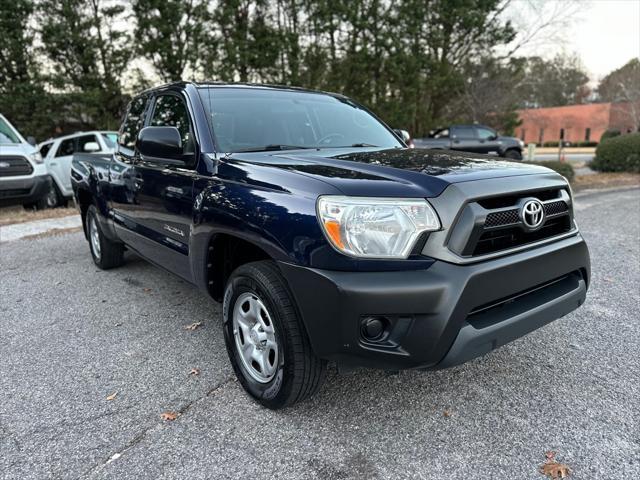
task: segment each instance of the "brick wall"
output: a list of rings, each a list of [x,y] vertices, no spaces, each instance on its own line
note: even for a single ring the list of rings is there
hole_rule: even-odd
[[[602,134],[610,127],[611,103],[594,104],[575,105],[559,107],[519,110],[518,114],[523,123],[516,129],[516,135],[527,143],[535,143],[539,145],[548,141],[558,141],[564,134],[564,139],[573,143],[587,140],[594,141],[599,141]]]

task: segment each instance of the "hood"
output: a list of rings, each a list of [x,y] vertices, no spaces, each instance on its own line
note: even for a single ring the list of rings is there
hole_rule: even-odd
[[[10,144],[6,144],[2,143],[0,146],[0,156],[27,156],[37,151],[36,147],[35,147],[28,143],[20,143],[16,144],[12,143]]]
[[[348,195],[373,196],[437,196],[449,185],[453,183],[493,178],[550,173],[548,169],[533,165],[497,160],[493,157],[441,150],[413,149],[389,149],[381,150],[361,149],[346,151],[342,149],[301,150],[282,152],[240,153],[231,155],[228,159],[280,168],[315,178],[331,185]]]

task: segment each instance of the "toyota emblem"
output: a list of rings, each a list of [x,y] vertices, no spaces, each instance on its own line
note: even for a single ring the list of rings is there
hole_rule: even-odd
[[[8,168],[12,165],[10,163],[2,161],[0,161],[0,168]]]
[[[538,228],[542,225],[545,216],[544,211],[543,205],[540,201],[536,199],[532,199],[524,203],[521,210],[521,217],[524,224],[529,230],[534,230]]]

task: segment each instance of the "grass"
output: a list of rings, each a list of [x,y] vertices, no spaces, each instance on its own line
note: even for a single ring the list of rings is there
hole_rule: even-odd
[[[21,206],[15,206],[11,207],[4,207],[0,208],[0,226],[27,222],[37,220],[56,218],[64,217],[78,214],[78,210],[73,207],[38,210],[26,210]]]
[[[640,174],[636,173],[619,173],[599,173],[591,175],[584,175],[576,176],[572,184],[572,188],[577,191],[581,190],[609,188],[621,186],[640,186]]]

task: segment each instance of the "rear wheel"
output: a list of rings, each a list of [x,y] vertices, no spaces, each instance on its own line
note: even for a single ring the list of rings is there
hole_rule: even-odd
[[[270,260],[246,264],[235,270],[228,281],[223,304],[224,335],[228,353],[236,375],[244,388],[251,396],[264,406],[271,409],[279,409],[305,399],[314,394],[321,385],[326,373],[326,362],[317,357],[312,350],[294,300],[277,266]]]
[[[522,160],[522,154],[520,151],[513,149],[509,150],[507,150],[504,155],[505,158],[507,158],[515,160]]]
[[[89,243],[91,253],[95,264],[101,269],[108,269],[117,267],[123,264],[124,260],[124,247],[121,243],[113,242],[105,236],[100,227],[97,217],[97,211],[95,206],[91,205],[87,212],[86,222],[87,236]]]

